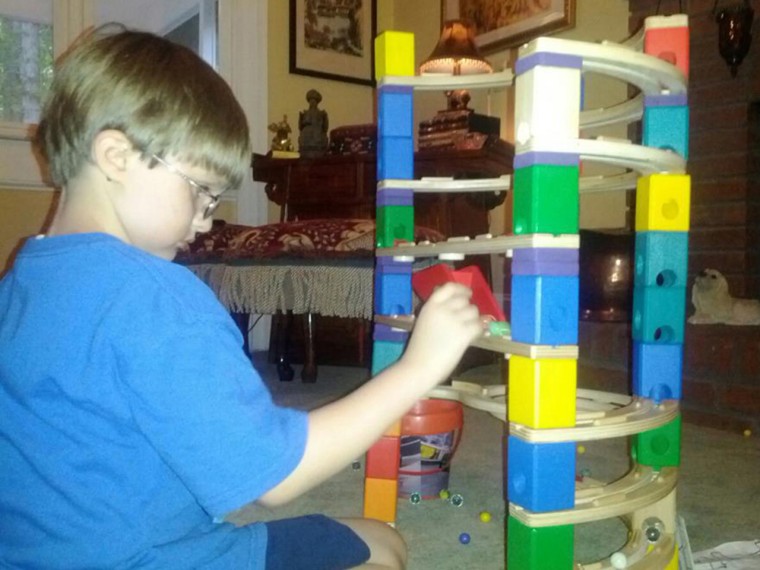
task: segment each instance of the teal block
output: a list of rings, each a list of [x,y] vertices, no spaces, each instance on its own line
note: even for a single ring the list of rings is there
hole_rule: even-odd
[[[645,106],[642,124],[642,142],[646,146],[672,150],[688,159],[689,131],[689,107],[685,105],[671,106],[658,106]]]
[[[515,234],[547,233],[552,234],[578,234],[579,222],[579,166],[540,164],[516,169],[513,178],[513,230]]]
[[[653,286],[686,287],[688,283],[688,232],[653,231],[636,232],[635,243],[635,268],[634,285],[639,286]]]
[[[658,470],[664,467],[676,467],[680,465],[681,436],[682,424],[680,414],[676,419],[658,428],[644,432],[635,435],[632,442],[632,457],[638,464],[652,467]]]
[[[414,242],[414,207],[403,205],[392,205],[390,206],[379,206],[376,210],[376,247],[393,247],[397,241]]]
[[[383,341],[374,341],[373,346],[371,368],[372,377],[377,374],[398,360],[403,354],[405,346],[405,342]]]
[[[632,335],[634,340],[647,343],[660,343],[664,344],[683,343],[686,306],[686,287],[663,286],[634,287],[633,304]]]

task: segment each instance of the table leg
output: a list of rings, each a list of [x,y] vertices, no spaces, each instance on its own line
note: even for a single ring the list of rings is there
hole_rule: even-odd
[[[278,329],[278,333],[276,341],[277,350],[276,361],[276,365],[279,381],[292,381],[295,373],[290,363],[290,334],[292,327],[293,316],[291,311],[287,311],[284,315],[284,322]]]
[[[308,313],[304,315],[304,330],[305,346],[304,365],[302,371],[301,378],[304,383],[312,383],[316,382],[317,376],[317,368],[315,359],[314,336],[314,317],[312,313]]]

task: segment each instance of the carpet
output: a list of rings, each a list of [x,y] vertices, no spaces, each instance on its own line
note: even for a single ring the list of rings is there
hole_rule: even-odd
[[[407,499],[399,499],[397,527],[407,541],[410,551],[409,570],[499,570],[504,568],[504,518],[502,444],[505,424],[484,412],[465,408],[465,420],[461,444],[453,461],[449,485],[450,492],[461,494],[464,503],[458,507],[445,500],[427,500],[415,505]],[[678,490],[678,513],[685,521],[693,551],[704,550],[727,542],[757,539],[760,535],[760,439],[684,423],[682,441],[682,460]],[[286,506],[273,512],[256,506],[247,513],[248,520],[262,520],[319,512],[332,516],[362,516],[363,460],[362,464],[358,470],[348,466],[330,480]],[[368,375],[365,369],[321,366],[316,384],[278,383],[275,368],[258,357],[256,364],[277,402],[302,409],[312,409],[345,394],[366,380]],[[628,443],[626,437],[585,443],[584,452],[577,456],[577,469],[600,481],[613,481],[628,471]],[[587,563],[609,556],[626,542],[627,528],[619,518],[577,525],[575,531],[575,556],[577,561]],[[499,366],[493,365],[475,368],[461,374],[459,379],[484,384],[499,383]],[[469,544],[460,544],[459,537],[463,532],[471,535]],[[480,515],[484,510],[491,514],[491,522],[481,522]]]

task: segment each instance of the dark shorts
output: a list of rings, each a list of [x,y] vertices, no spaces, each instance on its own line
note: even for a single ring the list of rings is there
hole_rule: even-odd
[[[266,555],[266,570],[338,570],[347,569],[367,562],[370,556],[369,547],[352,529],[334,520],[322,515],[310,515],[301,517],[267,522],[268,539]]]

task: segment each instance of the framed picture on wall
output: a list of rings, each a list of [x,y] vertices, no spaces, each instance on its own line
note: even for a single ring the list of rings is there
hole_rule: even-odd
[[[470,21],[476,28],[476,43],[484,54],[520,45],[536,37],[572,28],[575,24],[576,0],[442,0],[441,11],[443,21],[460,18]]]
[[[376,0],[290,0],[290,72],[322,78],[374,86],[374,38],[376,34]]]

